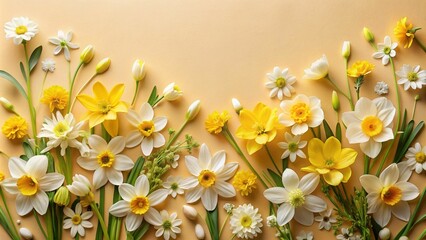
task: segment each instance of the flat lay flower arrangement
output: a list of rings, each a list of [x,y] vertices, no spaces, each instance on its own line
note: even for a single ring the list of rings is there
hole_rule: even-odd
[[[251,107],[245,107],[236,99],[232,99],[233,115],[227,111],[214,111],[204,120],[197,118],[201,105],[199,100],[194,101],[182,117],[179,130],[167,128],[169,118],[155,114],[156,109],[182,97],[183,91],[173,82],[160,93],[156,87],[142,95],[141,83],[146,73],[145,62],[136,59],[131,69],[135,84],[129,87],[135,93],[128,103],[123,95],[125,85],[119,82],[109,90],[103,85],[101,75],[106,74],[112,62],[109,58],[102,59],[93,70],[94,47],[89,45],[82,50],[73,41],[73,32],[58,31],[58,35],[47,40],[54,48],[55,58],[40,59],[44,47],[30,47],[37,41],[38,25],[27,17],[17,17],[4,24],[5,36],[24,52],[19,66],[23,76],[14,76],[0,69],[0,77],[12,84],[28,104],[27,109],[17,109],[11,100],[0,98],[1,105],[11,114],[2,124],[2,132],[9,140],[22,145],[21,156],[7,156],[9,173],[0,173],[1,187],[0,223],[11,239],[32,239],[32,233],[25,227],[17,229],[4,194],[16,195],[16,208],[18,216],[33,216],[44,239],[84,238],[87,229],[96,228],[96,239],[120,239],[123,231],[128,239],[179,239],[183,216],[194,222],[193,239],[222,239],[225,227],[231,231],[233,239],[262,239],[262,232],[267,227],[276,233],[276,239],[315,239],[313,232],[294,232],[292,222],[307,226],[315,225],[335,239],[424,239],[426,230],[419,236],[412,236],[411,231],[424,225],[426,214],[421,215],[426,187],[413,184],[409,180],[414,173],[423,176],[426,169],[426,144],[417,141],[425,122],[414,120],[419,89],[426,85],[426,71],[418,65],[411,66],[396,58],[398,51],[412,51],[411,44],[418,44],[426,53],[426,48],[415,34],[420,29],[404,18],[398,21],[393,33],[378,40],[368,28],[363,29],[364,38],[371,47],[371,60],[350,59],[350,41],[343,42],[342,59],[346,66],[346,76],[331,76],[326,54],[314,62],[304,71],[303,81],[319,81],[329,85],[333,91],[328,100],[306,95],[293,84],[298,80],[288,68],[275,67],[266,76],[265,86],[270,97],[280,102],[274,107],[260,102]],[[200,144],[183,130],[193,121],[204,121],[206,131],[230,144],[241,159],[241,164],[227,159],[225,151],[208,148],[208,139]],[[240,194],[244,199],[253,194],[254,190],[260,190],[268,202],[269,216],[261,216],[258,206],[243,202],[237,206],[231,203],[219,204]],[[363,84],[378,65],[388,68],[393,84],[378,81],[374,89],[364,89]],[[61,73],[69,84],[45,86],[45,82],[56,69],[56,61],[66,61],[69,67],[67,72]],[[174,198],[183,195],[187,204],[180,207],[182,212],[171,212],[162,204],[166,198]],[[257,151],[265,151],[273,168],[255,169],[252,165]],[[400,100],[402,94],[412,94],[413,108],[404,108]],[[188,169],[188,176],[175,176],[168,171],[176,167]],[[401,229],[386,228],[393,217],[405,223]],[[77,68],[71,69],[72,51],[80,51]],[[363,166],[363,175],[351,174],[354,163]],[[34,79],[32,72],[38,68],[44,72],[43,79]],[[232,117],[239,119],[235,132],[227,124]],[[80,71],[93,71],[90,79],[79,79]],[[331,106],[336,114],[327,118],[322,110]],[[105,194],[105,185],[114,185],[113,195]],[[80,168],[92,173],[90,177],[72,171]],[[128,148],[138,148],[138,156],[127,155]],[[201,204],[207,211],[199,214],[193,204]],[[74,109],[76,104],[82,105],[87,111],[81,114]],[[378,95],[373,99],[365,97],[363,93],[373,91]],[[280,149],[281,156],[275,159],[270,149]],[[32,91],[35,83],[42,83],[41,92]],[[19,113],[28,111],[31,119],[24,119]],[[340,101],[347,101],[349,109],[342,109]],[[387,97],[388,91],[395,92],[395,100]],[[295,161],[304,163],[302,169],[294,166]],[[130,131],[121,131],[123,125],[130,125]],[[43,114],[43,122],[38,122],[37,114]],[[79,89],[74,86],[77,80],[83,84]],[[45,112],[39,110],[39,105],[45,105]],[[272,142],[277,139],[283,139],[277,145]],[[113,203],[107,205],[106,198]]]

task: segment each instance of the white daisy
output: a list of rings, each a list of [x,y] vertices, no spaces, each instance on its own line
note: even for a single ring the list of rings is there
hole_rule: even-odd
[[[347,127],[346,136],[349,141],[349,143],[354,144],[360,143],[361,151],[371,158],[375,158],[380,152],[382,147],[382,143],[394,138],[393,132],[391,126],[396,110],[391,101],[384,97],[381,97],[371,100],[362,96],[357,102],[354,111],[346,112],[343,113],[342,120]]]
[[[164,100],[165,99],[168,101],[174,101],[180,98],[183,94],[182,90],[179,87],[179,86],[174,83],[169,83],[171,84],[167,85],[163,91]]]
[[[80,203],[77,203],[75,207],[75,213],[71,208],[65,207],[63,210],[64,213],[66,218],[64,219],[63,226],[64,229],[71,229],[70,231],[71,237],[75,238],[77,233],[81,236],[85,236],[85,228],[92,228],[93,224],[89,221],[88,220],[93,216],[93,212],[91,211],[87,211],[83,213],[82,212],[82,207]]]
[[[54,72],[56,68],[56,64],[54,60],[51,58],[46,58],[46,59],[42,61],[42,70],[47,73],[48,72],[54,73],[52,72]]]
[[[132,169],[134,165],[133,161],[128,156],[121,154],[125,147],[125,142],[124,137],[118,136],[111,139],[108,144],[104,139],[97,135],[91,135],[88,139],[88,143],[91,148],[89,157],[80,157],[77,159],[77,163],[86,170],[95,171],[93,177],[93,184],[96,190],[109,182],[114,185],[120,185],[123,181],[123,176],[122,171],[126,171]]]
[[[389,36],[385,36],[384,41],[384,43],[378,43],[377,46],[377,52],[373,53],[372,57],[373,56],[375,58],[382,59],[382,63],[383,65],[387,65],[389,62],[390,58],[392,58],[396,56],[396,52],[395,50],[398,45],[399,44],[395,42],[393,43],[392,44],[391,39]]]
[[[337,221],[335,218],[331,217],[332,211],[332,209],[328,209],[328,210],[321,212],[320,211],[320,216],[317,216],[313,219],[318,222],[319,222],[319,229],[324,229],[328,231],[331,229],[332,223],[336,223]]]
[[[77,174],[73,176],[71,185],[67,185],[68,190],[73,194],[79,197],[80,197],[80,202],[84,208],[90,205],[93,201],[94,195],[92,191],[93,187],[89,180],[84,176],[80,174]]]
[[[6,38],[9,39],[9,38],[13,38],[13,40],[14,44],[18,45],[22,43],[24,41],[26,42],[30,40],[38,33],[38,26],[37,24],[26,17],[16,17],[11,20],[11,21],[6,23],[4,26],[4,30],[6,34]]]
[[[403,85],[404,89],[404,90],[408,90],[411,86],[412,89],[421,89],[423,85],[426,85],[426,70],[421,70],[420,72],[420,67],[419,65],[412,67],[408,64],[404,64],[399,71],[396,71],[396,73],[400,78],[397,83]]]
[[[60,30],[58,33],[57,37],[53,37],[49,38],[49,42],[57,46],[54,50],[54,55],[58,55],[62,50],[64,50],[64,54],[67,61],[70,61],[71,58],[69,49],[78,49],[79,47],[76,43],[71,43],[72,37],[72,32],[70,31],[66,33],[65,32]]]
[[[367,174],[360,177],[360,181],[362,186],[368,194],[367,197],[368,209],[368,213],[372,213],[375,221],[382,227],[386,226],[389,222],[391,217],[391,213],[398,218],[404,221],[408,221],[410,214],[410,209],[409,205],[406,201],[415,199],[419,194],[419,189],[414,184],[407,182],[407,178],[400,175],[401,174],[397,164],[393,163],[386,168],[380,175],[379,177]]]
[[[177,235],[175,234],[180,234],[182,230],[178,227],[182,224],[182,220],[177,218],[177,213],[175,212],[169,215],[169,214],[166,210],[162,210],[160,213],[161,217],[161,224],[159,225],[154,225],[154,228],[157,229],[155,236],[158,238],[162,236],[165,240],[169,240],[171,238],[176,239]]]
[[[167,117],[154,117],[154,111],[150,104],[144,103],[141,108],[139,113],[133,110],[129,110],[127,117],[130,124],[137,128],[137,129],[130,132],[126,139],[126,147],[132,148],[140,144],[142,152],[145,156],[149,156],[154,148],[159,148],[165,144],[165,139],[163,135],[159,132],[164,129],[167,123]]]
[[[271,89],[270,93],[270,97],[272,98],[276,96],[277,96],[279,100],[283,100],[283,96],[290,97],[292,92],[293,94],[294,90],[295,89],[291,86],[296,82],[296,77],[292,76],[293,75],[288,74],[288,68],[286,68],[282,70],[278,67],[274,67],[273,71],[272,73],[268,73],[267,76],[268,80],[265,85],[268,89]]]
[[[263,226],[262,222],[263,220],[260,213],[258,212],[258,208],[255,209],[251,204],[243,204],[233,209],[230,219],[231,232],[239,238],[250,239],[257,237],[258,233],[262,233],[261,227]]]
[[[353,233],[351,232],[346,228],[341,228],[341,234],[337,235],[336,238],[336,239],[343,240],[354,240]]]
[[[16,157],[9,158],[9,170],[12,178],[6,179],[2,182],[2,186],[11,194],[16,195],[16,208],[17,212],[20,216],[24,216],[34,209],[41,215],[45,214],[49,205],[49,199],[46,193],[57,189],[63,184],[64,176],[57,173],[46,173],[48,166],[48,158],[44,155],[38,155],[31,157],[28,162]]]
[[[426,147],[425,145],[422,149],[421,144],[417,142],[414,146],[409,148],[405,156],[407,159],[407,164],[419,174],[424,170],[426,170]]]
[[[389,88],[388,84],[382,81],[378,82],[377,82],[374,89],[375,93],[380,96],[381,95],[385,95],[389,93]]]
[[[319,80],[324,78],[328,75],[329,67],[327,58],[324,54],[321,58],[312,63],[310,68],[304,70],[304,74],[303,79],[306,80]]]
[[[182,182],[182,178],[178,176],[168,176],[165,182],[163,182],[163,187],[168,190],[168,194],[172,196],[175,199],[178,194],[180,195],[184,193],[184,191],[180,186]]]
[[[163,202],[167,196],[167,190],[161,189],[149,193],[150,189],[148,178],[144,175],[140,175],[137,179],[134,186],[124,183],[119,186],[119,193],[123,200],[121,200],[111,206],[109,210],[109,213],[117,217],[125,217],[126,215],[125,224],[128,231],[134,231],[140,226],[143,220],[155,226],[158,226],[162,224],[160,213],[153,207]]]
[[[186,166],[188,170],[193,176],[186,179],[181,183],[181,188],[185,189],[189,189],[185,196],[187,203],[193,203],[197,201],[201,198],[202,203],[206,210],[211,211],[217,207],[218,195],[227,198],[234,197],[236,194],[234,187],[230,183],[226,182],[228,180],[233,176],[238,167],[238,163],[236,162],[225,164],[226,157],[224,151],[216,152],[212,157],[208,148],[204,143],[200,148],[199,158],[198,159],[192,156],[186,156],[185,159]]]
[[[287,142],[279,142],[278,145],[280,148],[285,150],[283,154],[281,155],[281,159],[285,159],[285,158],[289,157],[290,161],[293,162],[295,161],[297,156],[301,158],[306,158],[306,156],[302,150],[307,144],[307,141],[300,141],[300,135],[297,135],[293,136],[287,132],[285,134],[285,138]]]
[[[312,232],[309,232],[301,231],[296,238],[298,240],[313,240],[314,237]]]
[[[281,227],[289,222],[294,218],[298,222],[304,225],[309,226],[313,224],[314,218],[313,212],[317,213],[326,210],[327,206],[324,200],[314,195],[310,195],[316,188],[320,180],[320,176],[314,173],[310,173],[302,177],[300,181],[298,175],[292,169],[286,168],[282,176],[282,182],[285,188],[279,187],[273,187],[264,191],[264,196],[271,202],[277,204],[281,204],[277,212],[277,222]]]

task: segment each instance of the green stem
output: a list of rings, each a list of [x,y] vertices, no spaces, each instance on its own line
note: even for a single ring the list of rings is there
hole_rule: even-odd
[[[99,210],[95,202],[92,202],[90,205],[92,209],[98,218],[100,226],[101,226],[104,235],[104,239],[109,240],[109,237],[106,225],[105,224],[103,217],[99,211]]]
[[[414,37],[415,42],[420,46],[425,53],[426,53],[426,46],[416,37]]]
[[[69,103],[73,102],[71,101],[72,99],[72,94],[75,81],[76,77],[78,73],[78,72],[83,65],[84,63],[81,61],[78,66],[75,72],[74,73],[74,74],[71,81],[70,82],[69,96],[68,103]],[[67,108],[67,112],[70,112],[71,106],[72,105],[68,104]]]
[[[426,192],[426,188],[424,188],[424,189],[415,208],[405,228],[403,234],[402,232],[402,236],[406,236],[409,232],[414,224],[415,218],[420,208],[424,202],[423,203],[423,199],[425,196]]]
[[[43,228],[37,213],[34,209],[33,212],[34,215],[39,228],[43,235],[45,239],[48,239],[48,237],[44,229]]]
[[[139,90],[140,81],[136,81],[136,85],[134,94],[131,105],[133,107],[136,101]]]
[[[66,171],[67,179],[67,183],[70,184],[72,183],[72,172],[73,168],[72,164],[73,158],[72,160],[71,150],[72,149],[68,148],[66,150],[66,156],[65,161],[67,172]]]
[[[312,133],[314,138],[317,138],[317,135],[312,127],[310,127],[310,129]]]
[[[82,87],[78,90],[75,96],[76,96],[73,100],[69,109],[69,112],[71,112],[73,108],[76,101],[76,97],[87,87],[87,85],[99,74],[95,73],[88,79],[90,80],[86,81]]]
[[[102,216],[103,217],[104,217],[104,213],[105,197],[105,186],[103,186],[100,188],[99,197],[99,211]],[[102,233],[101,228],[98,228],[101,226],[100,221],[98,221],[98,225],[96,233],[96,239],[102,239]],[[110,234],[111,232],[110,236],[114,236],[111,231]],[[112,224],[110,223],[108,227]]]
[[[47,78],[47,76],[49,72],[50,71],[46,71],[44,76],[42,82],[40,93],[39,99],[41,99],[43,95],[43,93],[45,82]]]
[[[2,199],[4,205],[6,209],[10,223],[12,226],[11,225],[12,231],[13,231],[15,236],[19,236],[18,232],[14,224],[13,224],[14,222],[11,214],[9,210],[8,205],[5,198],[2,188],[0,186],[0,195]]]
[[[220,229],[219,234],[219,239],[221,239],[222,234],[228,220],[230,215],[228,213],[227,216],[224,221]]]
[[[345,73],[347,81],[348,93],[349,101],[351,108],[352,112],[354,109],[354,105],[352,95],[351,93],[350,80],[347,74],[348,66],[348,60],[349,59],[345,58]]]
[[[52,240],[54,240],[54,236],[53,225],[54,224],[52,214],[52,207],[49,203],[49,206],[46,213],[45,218],[46,225],[47,229],[47,233],[48,237],[47,239]]]
[[[370,165],[369,164],[370,158],[366,155],[364,155],[364,174],[368,174],[370,169]]]
[[[413,109],[412,116],[412,120],[414,120],[416,110],[418,98],[417,99],[418,96],[418,94],[415,98]]]
[[[426,229],[424,229],[420,236],[416,239],[419,240],[425,239],[424,238],[426,235]]]
[[[32,96],[31,84],[30,75],[30,69],[29,60],[26,42],[23,43],[24,48],[25,58],[27,70],[26,73],[26,80],[28,103],[29,108],[30,112],[33,137],[33,138],[36,142],[36,145],[38,145],[37,142],[38,142],[36,137],[37,135],[36,126],[37,128],[36,121],[36,114],[33,103]]]
[[[344,96],[349,102],[350,104],[351,102],[351,98],[349,98],[349,96],[342,91],[340,89],[336,84],[329,76],[328,74],[325,78],[330,82],[337,92]]]
[[[153,106],[153,108],[162,100],[164,99],[164,96],[162,96],[156,100],[152,106]]]
[[[275,168],[276,169],[278,174],[282,173],[281,172],[276,164],[270,151],[266,143],[264,146],[264,147],[269,157],[269,158],[273,164]]]
[[[183,130],[189,122],[190,121],[186,120],[185,121],[182,125],[178,131],[179,132],[174,133],[172,137],[171,137],[167,143],[165,148],[168,149],[171,145],[172,144],[176,141],[177,137],[181,134]]]

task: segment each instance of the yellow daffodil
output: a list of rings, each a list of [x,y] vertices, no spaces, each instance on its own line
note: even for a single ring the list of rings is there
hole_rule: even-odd
[[[404,17],[397,22],[397,25],[394,29],[394,34],[397,39],[404,47],[405,48],[409,48],[411,45],[415,36],[413,31],[413,26],[411,23],[407,23],[407,17]]]
[[[69,94],[67,90],[60,86],[54,85],[56,86],[52,86],[44,91],[43,96],[40,101],[42,101],[40,102],[46,104],[49,106],[50,112],[54,112],[56,110],[64,110],[68,103]]]
[[[89,119],[89,127],[91,128],[103,122],[103,124],[108,133],[112,136],[116,136],[118,132],[118,125],[117,112],[127,112],[128,108],[127,104],[120,100],[121,97],[124,91],[124,84],[118,84],[113,87],[109,94],[107,90],[103,84],[99,82],[96,82],[93,87],[94,97],[83,94],[76,97],[81,103],[88,111],[87,117],[85,118]]]
[[[9,139],[11,140],[16,139],[21,139],[28,134],[28,126],[26,120],[19,116],[13,116],[6,120],[6,121],[3,126],[2,129],[3,134]]]
[[[277,111],[276,109],[272,109],[262,103],[258,103],[253,111],[246,109],[241,110],[239,117],[241,124],[241,126],[237,129],[236,134],[237,137],[248,140],[247,143],[247,150],[250,155],[254,153],[260,149],[265,144],[272,141],[275,137],[277,133],[277,130],[282,128],[278,121]]]
[[[375,66],[369,62],[367,61],[356,61],[347,71],[348,76],[352,77],[357,78],[361,76],[364,76],[368,74],[373,70]]]
[[[319,139],[315,138],[310,141],[308,146],[309,160],[312,165],[307,167],[302,168],[302,171],[312,172],[317,173],[323,176],[324,180],[331,185],[336,186],[342,182],[347,182],[351,176],[351,169],[349,166],[355,162],[357,156],[357,152],[353,149],[349,148],[341,148],[341,144],[339,140],[334,137],[330,137],[324,143]]]
[[[218,133],[222,132],[222,129],[226,123],[230,118],[230,117],[227,111],[224,111],[220,113],[216,111],[213,112],[213,113],[209,115],[207,119],[205,121],[205,126],[206,130],[210,133],[218,134]]]

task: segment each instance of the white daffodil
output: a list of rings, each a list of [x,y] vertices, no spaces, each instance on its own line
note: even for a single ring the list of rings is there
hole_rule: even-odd
[[[167,85],[163,91],[164,100],[165,99],[168,101],[174,101],[180,98],[183,94],[182,90],[174,83],[169,83],[171,84]]]
[[[28,162],[16,157],[9,158],[9,170],[12,178],[7,179],[3,181],[2,186],[11,194],[17,195],[16,200],[16,208],[17,212],[20,216],[24,216],[34,209],[41,215],[45,214],[49,205],[49,199],[46,192],[56,190],[63,184],[64,176],[57,173],[46,173],[48,166],[48,158],[44,155],[38,155],[31,157]]]
[[[381,95],[385,95],[389,93],[389,88],[388,84],[382,81],[378,82],[377,82],[374,88],[375,93],[380,96]]]
[[[78,49],[79,47],[76,43],[71,43],[72,37],[72,32],[70,31],[66,33],[65,32],[60,30],[58,33],[57,37],[53,37],[49,38],[49,42],[57,46],[54,50],[54,55],[58,55],[63,49],[65,57],[68,62],[71,58],[69,49]]]
[[[154,111],[150,104],[144,103],[141,108],[139,113],[133,110],[129,110],[127,116],[129,123],[137,129],[130,132],[126,139],[126,147],[132,148],[140,144],[142,152],[145,156],[149,156],[154,148],[159,148],[165,144],[165,140],[164,136],[159,131],[163,130],[167,123],[167,117],[154,117]]]
[[[301,231],[296,238],[296,240],[313,240],[314,237],[312,232],[309,232]]]
[[[290,161],[293,162],[295,161],[297,156],[301,158],[306,158],[306,156],[302,150],[307,144],[307,141],[300,141],[300,135],[297,135],[293,136],[290,134],[286,132],[285,134],[285,138],[287,142],[279,142],[278,145],[280,148],[285,150],[283,154],[281,155],[281,159],[283,159],[289,157]]]
[[[84,121],[75,124],[75,120],[73,114],[69,113],[64,116],[62,116],[61,112],[57,110],[56,115],[52,114],[52,119],[46,118],[43,124],[40,132],[37,137],[40,138],[48,138],[47,147],[42,150],[41,153],[49,152],[52,148],[61,147],[61,155],[64,156],[65,154],[65,150],[69,147],[78,148],[82,154],[85,149],[82,143],[77,140],[77,138],[83,135],[81,128],[84,124]]]
[[[126,215],[125,224],[128,231],[134,231],[140,226],[143,220],[155,226],[158,226],[162,224],[160,213],[153,207],[163,202],[167,196],[167,190],[161,189],[155,191],[151,193],[149,193],[150,188],[148,178],[144,175],[140,175],[137,179],[134,186],[124,183],[119,186],[119,191],[120,195],[123,199],[112,205],[109,210],[109,213],[117,217],[125,217]]]
[[[9,38],[13,38],[13,43],[17,45],[21,44],[24,40],[26,42],[31,40],[38,32],[38,26],[37,24],[26,17],[16,17],[11,20],[11,21],[6,23],[4,26],[4,30],[6,34],[6,38],[9,39]]]
[[[317,216],[313,219],[315,219],[315,221],[319,222],[319,229],[324,229],[328,231],[331,229],[332,225],[332,223],[336,223],[337,221],[335,218],[331,217],[332,211],[332,209],[328,209],[328,210],[321,212],[320,211],[320,216]]]
[[[185,189],[189,189],[186,194],[185,198],[188,203],[193,203],[201,198],[202,203],[206,210],[211,211],[216,208],[218,200],[218,195],[227,198],[234,197],[236,194],[234,187],[230,183],[225,182],[233,176],[238,167],[238,163],[234,162],[225,164],[226,156],[224,151],[216,152],[212,157],[208,148],[204,143],[200,148],[199,158],[198,159],[192,156],[186,156],[185,159],[186,166],[188,170],[193,176],[186,179],[181,183],[181,188]]]
[[[419,174],[424,170],[426,170],[426,146],[422,147],[418,141],[414,146],[409,148],[405,156],[407,159],[407,164]]]
[[[168,176],[165,182],[163,182],[163,187],[168,190],[168,194],[172,196],[175,199],[178,194],[180,195],[184,193],[184,190],[180,187],[182,183],[182,178],[180,177],[172,176]]]
[[[232,210],[232,214],[230,218],[230,224],[232,233],[239,238],[248,239],[252,239],[257,237],[258,233],[262,233],[261,227],[263,226],[262,222],[263,220],[260,213],[258,212],[258,208],[255,209],[251,204],[243,204]]]
[[[80,197],[80,202],[84,208],[88,206],[92,203],[94,199],[94,195],[92,191],[93,187],[89,180],[84,176],[80,174],[77,174],[73,176],[72,180],[73,180],[71,185],[67,185],[68,190],[73,194],[79,197]]]
[[[412,89],[421,89],[423,85],[426,85],[426,70],[420,70],[420,66],[419,65],[412,67],[408,64],[404,64],[399,71],[396,71],[397,76],[399,77],[398,84],[403,85],[404,89],[404,90],[408,90],[411,86]]]
[[[303,79],[306,80],[319,80],[324,78],[328,75],[329,67],[327,58],[324,54],[321,58],[312,63],[310,68],[304,70],[304,74]]]
[[[280,205],[277,212],[277,222],[281,227],[289,222],[294,218],[298,222],[304,225],[309,226],[313,224],[314,218],[313,213],[318,213],[326,210],[327,206],[324,200],[311,194],[316,188],[320,180],[320,176],[314,173],[310,173],[302,177],[300,181],[298,175],[292,169],[286,168],[282,176],[282,182],[285,188],[279,187],[273,187],[264,191],[264,197],[271,202]]]
[[[360,177],[360,181],[362,186],[368,194],[367,197],[368,209],[368,213],[372,213],[375,221],[382,227],[386,226],[389,222],[391,217],[391,213],[398,218],[404,221],[408,221],[410,214],[410,209],[409,205],[406,201],[415,199],[419,194],[419,189],[414,184],[407,182],[408,178],[402,174],[402,176],[399,167],[394,163],[385,168],[379,177],[367,174]]]
[[[70,231],[71,237],[75,238],[77,233],[81,236],[85,236],[85,228],[92,228],[93,224],[89,221],[88,220],[93,216],[93,212],[91,211],[87,211],[83,213],[82,212],[82,208],[81,203],[77,203],[75,207],[75,213],[71,208],[65,207],[63,210],[65,217],[63,224],[63,228],[66,229],[71,229]]]
[[[392,58],[396,56],[396,52],[395,50],[398,45],[396,42],[392,43],[391,39],[389,36],[385,36],[384,41],[384,43],[378,43],[377,46],[377,52],[373,53],[372,57],[373,56],[375,58],[382,59],[382,63],[383,65],[387,65],[389,62],[390,58]]]
[[[291,86],[296,82],[296,77],[293,76],[288,73],[288,68],[286,68],[282,70],[278,67],[274,67],[273,71],[272,73],[268,73],[267,76],[268,80],[265,85],[268,89],[271,89],[270,93],[270,97],[272,98],[276,96],[277,96],[279,100],[283,100],[283,96],[290,97],[292,92],[293,94],[294,90],[295,89]]]
[[[381,97],[371,100],[362,96],[357,102],[354,111],[347,112],[343,113],[342,120],[347,127],[346,136],[350,144],[355,144],[360,143],[361,151],[371,158],[375,158],[380,152],[382,147],[382,143],[394,138],[393,132],[391,126],[396,110],[391,101],[384,97]]]
[[[284,112],[279,115],[279,119],[280,123],[287,127],[292,127],[291,130],[292,134],[297,135],[301,135],[308,131],[309,127],[316,127],[322,124],[324,117],[324,113],[321,107],[321,100],[318,98],[313,96],[309,97],[303,94],[299,94],[292,100],[285,100],[281,102],[280,106]]]
[[[177,218],[177,214],[178,213],[174,212],[169,215],[169,214],[166,210],[162,210],[160,213],[161,217],[161,224],[159,225],[154,225],[154,228],[157,229],[155,236],[158,238],[162,236],[165,240],[169,240],[171,238],[176,240],[177,234],[181,234],[181,230],[179,226],[182,224],[182,220]]]
[[[88,143],[91,148],[89,157],[79,157],[76,162],[83,168],[87,170],[94,171],[93,184],[96,190],[106,184],[108,181],[114,185],[120,185],[123,181],[123,175],[121,171],[126,171],[132,169],[134,165],[133,161],[128,156],[121,154],[125,147],[125,142],[124,137],[118,136],[111,139],[108,144],[104,139],[97,135],[91,135],[88,139]]]
[[[56,68],[56,64],[54,60],[50,58],[48,58],[42,61],[42,70],[47,73],[48,72],[54,73],[52,72],[54,72]]]

